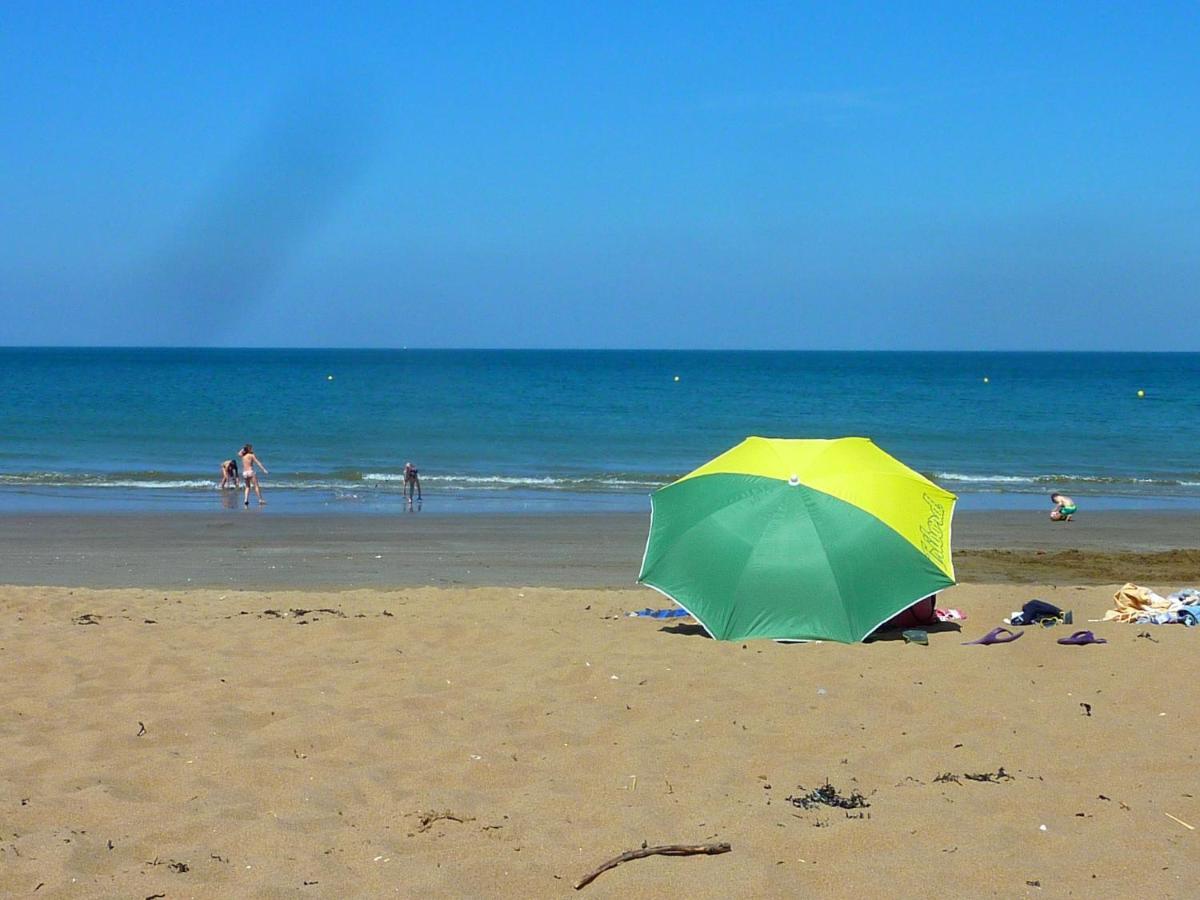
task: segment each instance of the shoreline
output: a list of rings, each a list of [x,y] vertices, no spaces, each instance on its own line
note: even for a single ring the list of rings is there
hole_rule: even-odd
[[[336,590],[425,586],[534,586],[575,588],[633,588],[644,548],[649,515],[620,513],[513,515],[509,514],[364,516],[274,515],[270,506],[261,511],[175,515],[157,513],[0,515],[0,584],[78,587],[190,587]],[[960,582],[1069,580],[1074,583],[1193,579],[1200,564],[1200,512],[1094,512],[1069,524],[1052,524],[1042,513],[962,511],[955,516],[955,563]]]

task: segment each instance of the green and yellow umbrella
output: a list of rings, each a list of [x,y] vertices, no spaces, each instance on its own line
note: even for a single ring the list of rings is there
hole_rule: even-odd
[[[693,615],[715,639],[824,639],[850,643],[860,641],[884,622],[918,600],[955,583],[949,534],[956,497],[879,449],[869,439],[795,440],[752,437],[652,495],[652,519],[639,582],[659,590]]]

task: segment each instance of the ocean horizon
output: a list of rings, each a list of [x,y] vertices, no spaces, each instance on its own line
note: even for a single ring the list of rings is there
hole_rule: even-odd
[[[1049,491],[1064,490],[1088,508],[1192,508],[1200,505],[1200,353],[936,351],[831,351],[283,349],[61,347],[0,349],[0,511],[216,510],[241,506],[215,488],[219,463],[249,441],[272,471],[262,482],[272,510],[387,513],[402,510],[402,467],[410,459],[420,468],[426,512],[648,511],[648,494],[752,434],[786,437],[865,436],[959,496],[964,508],[1049,508]]]

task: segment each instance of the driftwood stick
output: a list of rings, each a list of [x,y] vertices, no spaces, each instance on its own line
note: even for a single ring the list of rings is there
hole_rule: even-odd
[[[721,842],[697,845],[686,845],[676,844],[642,848],[625,852],[607,861],[575,883],[574,888],[578,890],[584,887],[604,872],[624,862],[656,855],[677,856],[700,855],[714,855],[728,852],[732,849],[729,843]]]
[[[1164,815],[1176,822],[1182,825],[1190,830],[1196,830],[1195,826],[1191,825],[1169,813],[1164,813]]]

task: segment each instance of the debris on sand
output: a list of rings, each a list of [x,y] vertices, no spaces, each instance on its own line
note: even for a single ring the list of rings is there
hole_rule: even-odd
[[[725,842],[696,845],[686,845],[678,844],[649,847],[645,841],[640,849],[625,852],[607,861],[574,883],[574,890],[580,890],[606,871],[622,863],[655,855],[676,856],[703,855],[716,855],[730,852],[731,845]]]
[[[803,794],[789,796],[784,799],[795,807],[807,810],[820,806],[825,806],[844,809],[862,809],[870,806],[869,802],[858,790],[851,790],[848,795],[841,795],[835,787],[827,780],[822,786]]]
[[[932,779],[936,783],[953,783],[961,785],[963,779],[976,782],[997,783],[1014,779],[1002,766],[994,772],[962,773],[961,775],[949,772],[945,772]]]
[[[449,810],[439,812],[433,811],[413,814],[418,817],[416,832],[421,833],[428,832],[438,821],[451,821],[459,823],[474,821],[474,817],[457,815]]]
[[[264,610],[260,617],[267,617],[281,619],[291,618],[297,620],[296,624],[308,624],[308,621],[304,621],[304,617],[314,614],[325,614],[340,618],[346,618],[346,614],[341,610],[329,608],[309,609],[293,608],[286,611],[271,609]],[[316,621],[315,617],[312,621]]]
[[[999,767],[996,772],[972,773],[964,773],[963,777],[969,780],[978,782],[997,783],[1005,781],[1013,780],[1013,776],[1009,775],[1003,767]]]

